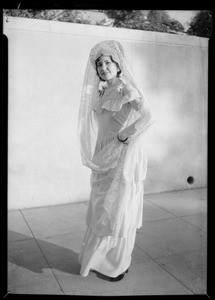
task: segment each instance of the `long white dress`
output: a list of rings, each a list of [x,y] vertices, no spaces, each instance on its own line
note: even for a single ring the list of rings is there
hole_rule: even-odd
[[[139,110],[136,101],[139,96],[136,90],[127,86],[119,80],[118,84],[107,90],[101,98],[98,104],[94,107],[94,111],[98,124],[98,129],[97,141],[94,154],[94,159],[104,159],[105,153],[112,149],[122,149],[119,158],[115,164],[101,172],[92,171],[91,178],[91,191],[89,204],[86,217],[87,228],[79,255],[79,261],[81,265],[80,274],[83,276],[87,276],[90,270],[94,270],[107,276],[116,277],[127,270],[131,263],[131,257],[134,246],[136,234],[136,229],[142,226],[143,197],[144,191],[144,180],[146,175],[147,163],[147,158],[144,149],[144,143],[137,141],[126,145],[117,141],[116,134],[127,126],[127,121],[130,114],[133,109]],[[109,229],[110,234],[107,234],[107,223],[104,232],[102,226],[107,196],[113,200],[111,204],[112,215],[108,216],[109,220],[116,218],[115,224],[119,226],[118,235],[114,236]],[[114,215],[114,211],[120,211],[119,218]],[[135,128],[131,126],[127,129],[131,131]],[[111,160],[108,155],[108,164]],[[117,208],[121,205],[121,209]]]

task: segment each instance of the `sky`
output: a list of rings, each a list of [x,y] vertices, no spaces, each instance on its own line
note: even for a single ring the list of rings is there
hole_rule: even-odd
[[[196,10],[166,10],[171,18],[173,18],[180,22],[184,27],[186,31],[187,30],[189,26],[189,24],[194,15],[199,11]]]

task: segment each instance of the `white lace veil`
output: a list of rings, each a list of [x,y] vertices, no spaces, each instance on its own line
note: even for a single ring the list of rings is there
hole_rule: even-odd
[[[120,68],[122,72],[120,76],[124,82],[132,85],[136,89],[137,89],[143,100],[143,93],[137,85],[135,81],[132,69],[128,61],[124,52],[123,48],[119,42],[112,40],[105,40],[95,45],[91,50],[88,60],[85,73],[82,92],[79,112],[78,125],[78,138],[80,146],[82,161],[84,165],[94,170],[98,170],[98,166],[93,163],[92,160],[93,155],[96,141],[97,133],[97,128],[96,123],[94,117],[94,113],[92,109],[99,100],[99,92],[98,94],[100,80],[97,74],[95,60],[103,54],[104,55],[112,56],[113,60],[118,63]],[[131,115],[128,124],[134,120],[134,116]]]

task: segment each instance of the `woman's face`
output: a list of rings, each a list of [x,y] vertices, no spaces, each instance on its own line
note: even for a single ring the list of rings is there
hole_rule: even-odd
[[[109,56],[103,56],[103,55],[98,59],[97,64],[97,71],[99,75],[101,78],[102,79],[106,81],[109,81],[116,77],[119,70],[115,62],[113,62]]]

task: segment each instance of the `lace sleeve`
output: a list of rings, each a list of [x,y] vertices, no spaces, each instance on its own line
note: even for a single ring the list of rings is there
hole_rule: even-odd
[[[151,111],[147,101],[142,98],[137,98],[133,100],[130,103],[133,109],[134,109],[138,112],[139,116],[137,120],[129,126],[122,130],[121,133],[127,137],[131,137],[135,136],[140,133],[143,133],[148,127],[154,123],[154,121],[152,118]]]

